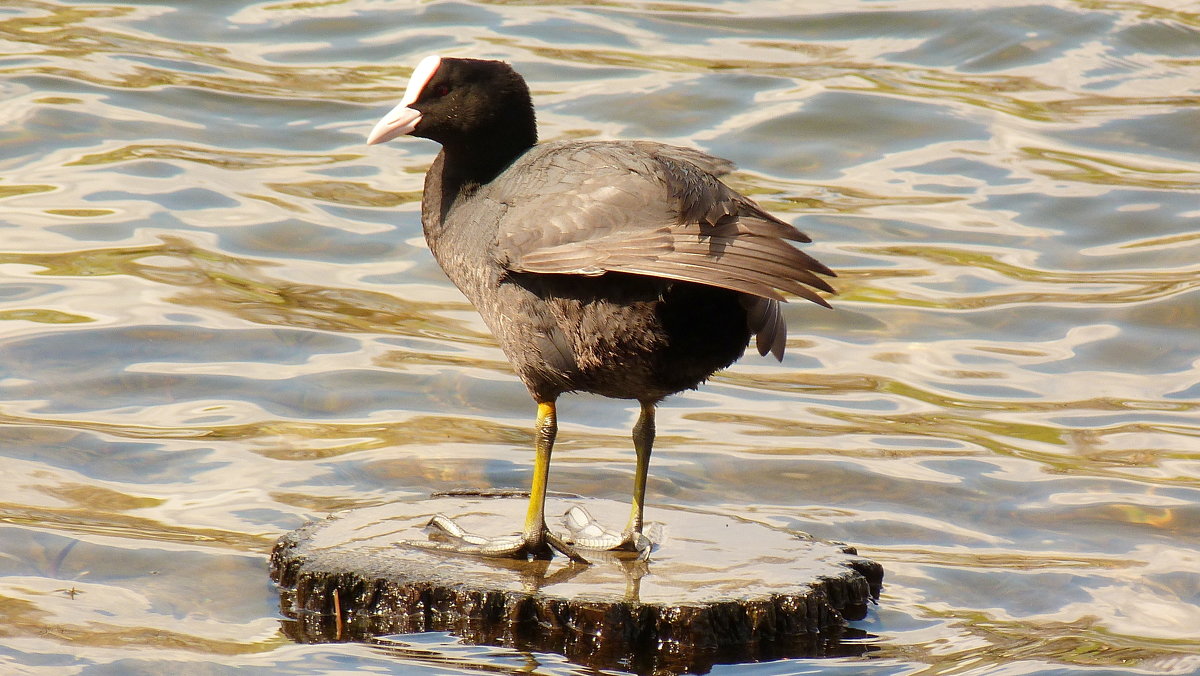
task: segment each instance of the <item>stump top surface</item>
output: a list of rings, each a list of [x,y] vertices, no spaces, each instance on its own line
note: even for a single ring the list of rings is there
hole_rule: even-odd
[[[292,556],[304,556],[306,568],[383,578],[423,578],[444,586],[467,586],[500,591],[531,592],[572,601],[628,601],[675,606],[796,594],[819,580],[847,575],[847,562],[858,558],[837,544],[810,540],[792,532],[739,518],[675,508],[647,508],[648,526],[657,522],[662,527],[648,562],[617,558],[604,552],[583,552],[595,564],[587,567],[572,566],[561,556],[550,562],[511,561],[419,548],[405,542],[429,540],[424,528],[433,514],[444,513],[469,531],[495,536],[514,533],[523,523],[526,500],[520,497],[476,497],[448,496],[353,510],[301,529]],[[582,505],[598,522],[620,529],[628,515],[628,505],[611,501],[551,496],[547,500],[548,523],[554,531],[561,516],[573,505]]]

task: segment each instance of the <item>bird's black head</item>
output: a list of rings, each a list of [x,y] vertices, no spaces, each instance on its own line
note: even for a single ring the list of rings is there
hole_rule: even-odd
[[[398,105],[378,122],[368,138],[368,144],[380,143],[405,134],[426,138],[439,142],[448,150],[460,149],[471,153],[491,153],[502,152],[518,154],[536,143],[536,121],[528,88],[522,77],[506,63],[497,61],[430,56],[421,61],[413,73],[404,96]]]

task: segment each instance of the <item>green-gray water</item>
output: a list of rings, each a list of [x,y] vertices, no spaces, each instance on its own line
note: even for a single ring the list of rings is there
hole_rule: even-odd
[[[751,355],[698,391],[674,397],[661,408],[647,517],[658,503],[733,514],[852,543],[888,570],[882,600],[856,628],[866,633],[867,656],[716,667],[714,673],[963,674],[1200,673],[1200,95],[1200,8],[1189,2],[846,2],[597,2],[64,2],[8,0],[0,4],[0,673],[585,673],[558,656],[463,645],[443,634],[408,637],[409,651],[358,645],[296,645],[284,637],[264,558],[277,535],[331,511],[463,488],[524,486],[530,480],[532,403],[475,314],[434,264],[420,236],[418,198],[434,144],[410,138],[367,149],[364,135],[400,95],[411,67],[427,53],[509,59],[533,86],[544,138],[645,138],[696,146],[740,164],[732,183],[815,238],[809,250],[840,273],[834,311],[791,302],[789,352],[782,365]],[[564,397],[551,489],[625,500],[633,471],[628,402]]]

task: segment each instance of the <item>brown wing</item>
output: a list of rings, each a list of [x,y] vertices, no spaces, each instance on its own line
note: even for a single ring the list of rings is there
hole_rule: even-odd
[[[788,292],[829,307],[812,289],[833,290],[818,274],[834,276],[829,269],[790,243],[810,241],[801,231],[763,211],[757,204],[722,184],[712,172],[729,170],[729,163],[693,150],[646,142],[574,143],[539,145],[523,159],[518,181],[506,183],[505,193],[489,196],[507,206],[498,226],[497,252],[509,270],[538,273],[597,275],[612,271],[687,281],[735,290],[771,303],[747,301],[751,330],[758,335],[758,349],[781,354],[784,328],[777,304]]]

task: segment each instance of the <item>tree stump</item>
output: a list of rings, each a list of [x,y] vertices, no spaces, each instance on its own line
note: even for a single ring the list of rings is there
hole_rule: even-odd
[[[829,654],[848,619],[861,619],[880,589],[883,571],[877,563],[857,556],[854,548],[732,517],[674,508],[648,508],[655,547],[647,562],[632,556],[583,551],[593,565],[573,564],[561,556],[551,561],[510,561],[425,549],[408,543],[428,540],[423,529],[434,514],[445,513],[469,530],[494,536],[520,530],[527,498],[509,493],[502,497],[444,495],[421,501],[354,510],[307,525],[280,538],[271,554],[271,576],[279,585],[288,634],[303,642],[362,640],[375,635],[446,631],[473,643],[558,653],[580,664],[637,671],[705,671],[715,663]],[[561,514],[574,505],[584,506],[600,523],[623,526],[629,506],[616,502],[550,495],[546,514]]]

